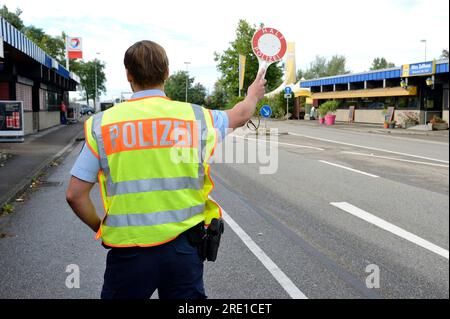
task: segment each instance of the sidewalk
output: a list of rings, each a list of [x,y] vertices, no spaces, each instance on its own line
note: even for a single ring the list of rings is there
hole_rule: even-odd
[[[39,171],[52,162],[52,160],[63,154],[77,138],[83,137],[83,122],[67,126],[62,125],[25,137],[25,142],[21,143],[0,143],[0,208],[14,196],[28,186]]]
[[[268,126],[276,127],[284,131],[289,131],[302,126],[315,127],[327,130],[339,130],[351,132],[369,133],[373,134],[403,137],[407,137],[412,139],[416,138],[417,139],[449,143],[449,130],[439,131],[418,131],[414,130],[397,128],[395,129],[386,129],[381,126],[383,125],[357,123],[337,122],[335,125],[329,126],[321,124],[317,121],[301,120],[291,120],[287,121],[283,120],[275,120],[269,119],[267,122]],[[260,125],[264,125],[262,120]]]

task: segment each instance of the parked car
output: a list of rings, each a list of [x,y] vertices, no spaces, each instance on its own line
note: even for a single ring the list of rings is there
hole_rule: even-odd
[[[91,115],[95,113],[95,112],[94,108],[91,107],[86,105],[82,105],[80,110],[80,114],[83,115]]]

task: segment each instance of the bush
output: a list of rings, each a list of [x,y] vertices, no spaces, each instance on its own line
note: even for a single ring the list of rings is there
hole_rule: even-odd
[[[319,110],[319,114],[323,117],[328,114],[334,114],[338,108],[340,104],[339,102],[335,101],[328,101],[320,105]]]
[[[328,105],[323,104],[319,106],[317,111],[320,118],[324,118],[328,111],[327,106]]]
[[[233,108],[235,105],[244,100],[244,97],[241,97],[237,96],[232,98],[226,104],[224,109],[227,110]]]

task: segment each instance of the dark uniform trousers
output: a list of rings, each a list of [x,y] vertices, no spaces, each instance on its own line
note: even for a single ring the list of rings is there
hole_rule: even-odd
[[[104,278],[104,283],[101,295],[101,299],[149,299],[157,288],[160,299],[206,299],[203,280],[203,262],[199,257],[197,249],[188,242],[186,235],[182,234],[176,239],[168,243],[159,246],[144,248],[139,247],[127,248],[112,248],[108,253]]]

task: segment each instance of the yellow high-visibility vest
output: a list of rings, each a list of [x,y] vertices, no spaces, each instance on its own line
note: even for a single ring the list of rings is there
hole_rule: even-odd
[[[101,169],[98,176],[105,214],[96,238],[101,238],[104,244],[111,247],[145,247],[161,245],[174,239],[182,233],[203,221],[208,225],[213,218],[220,218],[222,214],[219,205],[208,197],[214,187],[210,174],[209,161],[213,154],[217,141],[217,133],[214,127],[211,112],[203,107],[187,103],[176,102],[164,97],[151,97],[130,101],[117,105],[88,119],[85,124],[86,143],[99,160]]]

